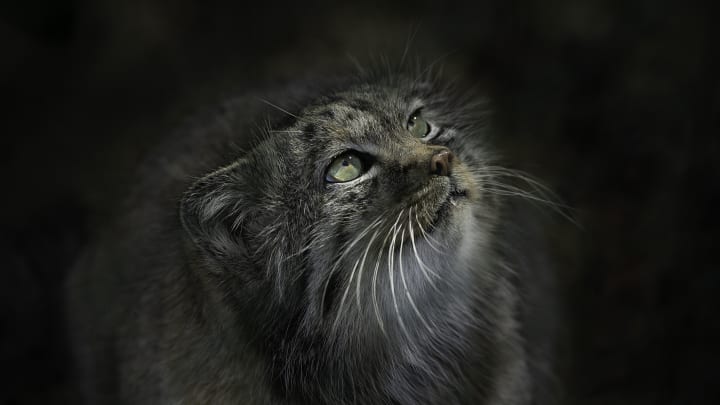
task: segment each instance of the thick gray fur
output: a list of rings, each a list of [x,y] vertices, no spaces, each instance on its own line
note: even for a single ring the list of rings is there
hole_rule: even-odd
[[[526,404],[547,402],[553,329],[546,292],[549,269],[543,263],[534,212],[513,199],[522,192],[509,185],[510,171],[499,169],[486,143],[486,104],[428,74],[366,75],[294,91],[292,97],[270,99],[277,109],[255,97],[233,99],[172,135],[138,173],[138,186],[130,192],[122,215],[100,235],[75,268],[68,286],[68,310],[82,391],[89,404]],[[371,169],[357,180],[346,183],[326,183],[325,171],[332,159],[347,150],[363,152]],[[438,136],[430,140],[413,138],[405,127],[410,114],[419,108]],[[428,169],[431,156],[444,146],[455,155],[452,174],[441,176]]]

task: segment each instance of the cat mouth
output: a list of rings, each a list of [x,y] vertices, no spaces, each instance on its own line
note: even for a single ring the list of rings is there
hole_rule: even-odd
[[[450,191],[448,199],[451,203],[451,204],[455,204],[455,201],[463,198],[467,198],[468,194],[467,195],[467,190],[461,189],[455,189]]]
[[[459,209],[459,208],[463,201],[468,199],[468,194],[467,190],[459,188],[453,184],[446,198],[439,206],[434,216],[430,222],[429,231],[431,232],[441,226],[449,220],[454,210]]]

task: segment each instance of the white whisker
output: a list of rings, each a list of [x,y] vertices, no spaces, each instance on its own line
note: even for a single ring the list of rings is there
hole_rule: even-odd
[[[436,252],[440,254],[445,254],[434,244],[440,244],[439,242],[426,232],[421,223],[418,217],[416,208],[414,217],[422,236],[426,241],[429,246]],[[412,219],[410,217],[408,222],[412,223]]]
[[[577,226],[580,226],[571,214],[572,208],[560,202],[561,199],[548,187],[528,174],[521,171],[498,166],[485,165],[476,169],[471,170],[477,179],[483,184],[491,186],[485,189],[493,195],[523,198],[527,200],[549,206],[555,212]],[[526,190],[520,187],[501,181],[502,178],[518,179],[531,188],[531,190]]]
[[[393,226],[394,230],[392,239],[388,251],[389,256],[388,265],[388,273],[391,293],[394,309],[398,319],[398,322],[402,330],[407,337],[410,344],[412,344],[412,338],[404,323],[398,306],[397,297],[395,290],[394,275],[394,256],[395,244],[400,228],[397,227],[397,222]],[[402,252],[400,252],[401,257]]]
[[[382,221],[382,217],[380,216],[375,220],[361,232],[349,243],[342,249],[342,253],[335,261],[328,274],[323,288],[323,292],[321,296],[321,302],[325,301],[330,281],[332,277],[337,270],[341,263],[353,247],[368,233],[373,229],[380,225]]]
[[[368,243],[363,255],[357,280],[356,281],[356,297],[358,309],[359,312],[361,309],[361,302],[360,295],[361,280],[365,263],[367,256],[372,244],[378,235],[380,230],[376,230]]]
[[[258,100],[278,110],[279,111],[284,113],[298,120],[299,121],[303,121],[301,118],[296,115],[277,105],[263,98],[257,97]]]
[[[395,228],[396,228],[398,222],[404,211],[404,209],[400,211],[400,212],[394,224],[389,228],[388,233],[384,239],[380,252],[376,261],[376,265],[374,270],[372,284],[372,295],[374,310],[382,331],[385,333],[383,322],[381,321],[381,317],[377,300],[377,296],[376,292],[377,288],[377,279],[379,267],[379,261],[382,255],[382,251],[384,248],[385,244]],[[391,246],[389,246],[388,253],[388,264],[392,259],[391,250]]]
[[[435,335],[433,331],[428,324],[416,305],[413,299],[407,284],[404,272],[403,260],[402,259],[403,255],[404,239],[401,236],[399,252],[399,267],[401,279],[405,292],[407,298],[410,304],[418,317],[431,335]],[[409,226],[411,226],[411,222],[408,222]]]
[[[385,331],[383,321],[382,321],[377,300],[377,278],[380,264],[380,260],[382,257],[382,253],[386,243],[392,231],[392,227],[390,227],[387,234],[383,240],[381,247],[378,251],[379,253],[376,258],[376,262],[374,268],[372,280],[371,291],[372,298],[374,311],[381,330],[385,335]]]
[[[343,307],[351,286],[356,271],[358,267],[359,263],[361,259],[359,257],[355,262],[351,272],[350,277],[348,281],[344,292],[337,310],[335,319],[333,323],[333,330],[336,330],[337,324],[341,317]]]
[[[433,270],[426,266],[424,262],[420,259],[415,240],[414,233],[412,229],[412,224],[410,224],[411,243],[414,254],[418,264],[428,280],[428,281],[432,283],[428,275],[428,273],[436,277],[440,276]]]

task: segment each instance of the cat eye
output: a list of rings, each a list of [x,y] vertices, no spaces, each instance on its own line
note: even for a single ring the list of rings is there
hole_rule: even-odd
[[[428,122],[421,117],[419,109],[411,115],[407,123],[407,128],[412,135],[417,138],[422,138],[431,132],[431,128]]]
[[[347,152],[335,158],[328,168],[326,175],[326,181],[333,183],[339,183],[351,181],[359,177],[364,171],[364,165],[362,160],[358,154],[350,152]]]

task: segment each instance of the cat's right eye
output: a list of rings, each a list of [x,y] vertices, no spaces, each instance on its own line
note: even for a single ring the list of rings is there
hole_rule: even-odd
[[[332,183],[339,183],[351,181],[359,177],[365,170],[363,161],[357,153],[347,152],[335,158],[328,168],[326,174],[326,181]]]
[[[422,138],[429,134],[431,130],[430,124],[422,117],[419,109],[410,116],[406,125],[408,130],[414,137],[418,138]]]

